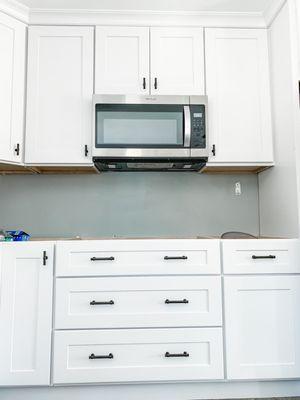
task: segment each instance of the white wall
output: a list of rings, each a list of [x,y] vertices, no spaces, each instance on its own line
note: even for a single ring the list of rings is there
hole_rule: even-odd
[[[297,172],[296,129],[295,121],[298,104],[297,89],[296,65],[293,30],[292,29],[293,23],[291,19],[293,2],[286,3],[274,21],[269,31],[270,49],[271,84],[273,115],[275,167],[260,174],[259,179],[259,189],[260,227],[261,235],[274,236],[299,237],[299,211],[297,182],[298,176]]]

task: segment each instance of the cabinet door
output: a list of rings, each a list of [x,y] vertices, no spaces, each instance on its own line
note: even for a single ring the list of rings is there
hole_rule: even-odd
[[[95,58],[96,62],[95,79],[95,92],[98,94],[149,94],[149,28],[141,27],[122,27],[104,26],[96,28],[96,51]]]
[[[203,28],[151,28],[151,94],[182,95],[204,95],[204,53],[203,32]]]
[[[92,104],[93,84],[93,28],[87,27],[36,27],[29,27],[28,59],[28,81],[26,147],[25,161],[29,164],[80,164],[91,163]]]
[[[210,162],[244,163],[250,163],[273,162],[273,154],[271,118],[269,72],[268,57],[267,31],[262,29],[206,29],[206,84],[209,106],[209,133],[211,146],[215,145],[215,156],[211,155]]]
[[[300,317],[299,313],[300,295],[300,276],[267,276],[249,277],[225,277],[225,315],[226,337],[227,371],[227,379],[277,379],[300,378]]]
[[[25,64],[25,55],[26,25],[4,14],[0,14],[0,89],[0,160],[8,162],[19,163],[23,161],[24,111]]]
[[[51,326],[52,322],[52,293],[53,271],[53,245],[45,243],[22,243],[16,244],[8,243],[1,246],[0,310],[0,385],[49,385],[50,381]],[[43,251],[46,251],[47,260],[43,259]]]

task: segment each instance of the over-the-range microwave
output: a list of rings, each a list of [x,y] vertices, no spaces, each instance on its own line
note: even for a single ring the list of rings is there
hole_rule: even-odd
[[[95,130],[93,153],[93,160],[97,168],[101,171],[200,171],[206,164],[208,157],[207,119],[207,96],[139,96],[107,95],[94,95],[93,102]]]

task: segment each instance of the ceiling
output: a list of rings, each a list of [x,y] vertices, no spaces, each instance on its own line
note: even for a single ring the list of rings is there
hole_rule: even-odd
[[[228,12],[263,13],[279,0],[18,0],[19,2],[30,8],[37,9],[86,9],[97,10],[133,10],[186,11],[209,12]]]

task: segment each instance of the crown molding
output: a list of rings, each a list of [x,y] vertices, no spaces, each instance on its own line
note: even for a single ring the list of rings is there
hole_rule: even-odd
[[[145,11],[135,10],[131,11],[117,10],[72,10],[61,9],[57,10],[53,9],[31,9],[30,12],[29,24],[34,25],[103,25],[124,25],[147,26],[161,26],[165,25],[178,26],[194,26],[217,27],[266,28],[264,17],[261,13],[223,12],[192,12],[170,11]]]
[[[266,26],[269,27],[271,26],[274,20],[280,11],[281,11],[282,7],[286,4],[287,0],[273,0],[270,5],[265,11],[263,14],[263,18],[264,16]]]
[[[29,8],[19,2],[15,0],[0,0],[0,11],[23,22],[28,23],[29,21],[29,17],[30,11],[29,13]]]

